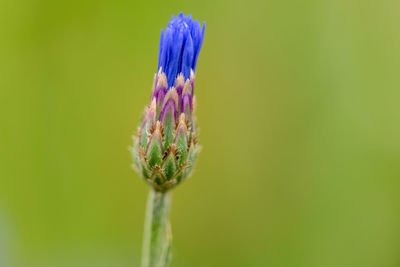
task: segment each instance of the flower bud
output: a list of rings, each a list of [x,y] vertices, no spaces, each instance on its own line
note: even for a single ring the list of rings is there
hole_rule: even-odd
[[[201,30],[199,22],[192,20],[191,16],[184,17],[182,13],[176,18],[172,18],[165,31],[161,32],[158,71],[154,78],[153,89],[150,103],[146,109],[137,134],[134,138],[132,153],[134,161],[134,167],[147,183],[157,191],[164,192],[174,187],[189,177],[200,149],[197,143],[197,132],[194,113],[195,106],[194,89],[195,72],[198,55],[203,41],[205,25]]]

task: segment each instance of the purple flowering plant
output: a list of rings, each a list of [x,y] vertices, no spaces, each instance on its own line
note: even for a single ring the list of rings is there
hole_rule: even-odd
[[[170,250],[171,242],[171,233],[168,218],[171,196],[171,190],[191,175],[194,163],[200,150],[197,144],[197,128],[194,113],[196,106],[194,91],[196,65],[204,36],[205,22],[201,28],[199,21],[193,21],[191,15],[185,16],[181,13],[176,17],[172,17],[165,30],[161,30],[157,73],[155,75],[150,103],[146,108],[139,128],[134,140],[132,151],[134,168],[150,187],[150,191],[146,214],[142,256],[142,267],[159,267],[168,266],[171,256]]]

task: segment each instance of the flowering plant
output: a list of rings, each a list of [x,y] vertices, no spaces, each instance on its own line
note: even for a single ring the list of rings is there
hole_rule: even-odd
[[[134,167],[137,171],[150,186],[150,190],[145,225],[142,262],[142,267],[167,266],[170,258],[170,252],[171,234],[169,229],[168,214],[170,203],[170,190],[190,176],[198,153],[196,120],[194,114],[196,103],[194,95],[195,72],[198,57],[204,37],[205,23],[201,29],[199,21],[193,21],[191,15],[185,17],[181,12],[176,19],[173,15],[166,29],[161,31],[158,65],[158,69],[154,78],[153,89],[150,102],[145,110],[142,122],[135,137],[132,152],[134,163]]]

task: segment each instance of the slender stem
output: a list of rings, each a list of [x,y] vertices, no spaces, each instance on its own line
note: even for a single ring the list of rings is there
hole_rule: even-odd
[[[171,199],[171,193],[169,192],[163,193],[154,191],[152,188],[150,191],[147,204],[144,230],[142,254],[142,267],[164,267],[168,266],[170,258],[170,248],[172,237],[168,218]]]

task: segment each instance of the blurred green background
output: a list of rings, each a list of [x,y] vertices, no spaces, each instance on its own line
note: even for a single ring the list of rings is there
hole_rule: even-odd
[[[148,188],[130,168],[131,158],[128,149],[150,95],[153,76],[156,70],[160,29],[165,27],[171,16],[181,11],[207,23],[205,39],[197,68],[196,92],[198,103],[197,115],[201,129],[200,142],[203,147],[194,176],[174,192],[171,218],[174,236],[173,267],[268,266],[340,267],[344,266],[385,267],[400,266],[400,1],[373,1],[337,0],[253,1],[90,1],[0,0],[0,267],[139,266],[145,204]]]

